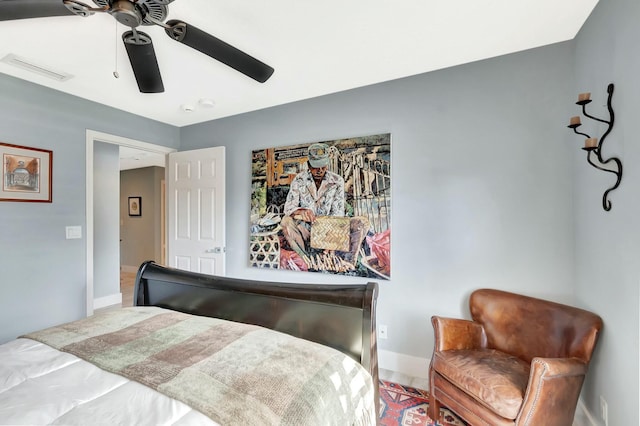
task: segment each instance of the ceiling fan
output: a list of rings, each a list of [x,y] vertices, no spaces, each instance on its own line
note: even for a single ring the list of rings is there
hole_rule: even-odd
[[[99,7],[92,7],[78,0],[0,0],[0,21],[33,18],[76,15],[82,17],[87,17],[97,13],[108,13],[120,23],[131,28],[121,35],[140,91],[144,93],[164,93],[164,88],[152,41],[149,35],[137,29],[140,25],[157,25],[164,28],[167,35],[171,38],[217,60],[259,82],[263,83],[269,79],[274,72],[273,68],[257,59],[217,38],[185,22],[174,19],[164,22],[168,14],[168,5],[175,0],[91,0]]]

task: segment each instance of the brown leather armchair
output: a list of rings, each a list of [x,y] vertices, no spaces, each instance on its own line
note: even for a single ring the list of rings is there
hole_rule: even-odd
[[[435,420],[440,420],[440,409],[443,404],[472,426],[526,425],[531,426],[568,426],[572,424],[581,389],[602,323],[600,317],[588,311],[548,301],[492,289],[483,289],[472,292],[469,302],[472,321],[432,316],[435,338],[435,345],[430,367],[430,400],[428,415]]]

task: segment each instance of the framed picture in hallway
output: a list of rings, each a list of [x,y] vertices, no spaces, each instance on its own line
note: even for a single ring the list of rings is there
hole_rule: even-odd
[[[249,261],[252,267],[290,270],[381,279],[390,279],[391,269],[390,255],[391,227],[391,135],[387,133],[253,150],[252,155],[252,176]]]
[[[52,151],[41,149],[3,143],[0,143],[0,157],[2,161],[2,184],[0,188],[0,201],[33,202],[52,203]]]
[[[141,216],[141,197],[137,196],[133,196],[135,197],[128,197],[128,212],[129,216]]]

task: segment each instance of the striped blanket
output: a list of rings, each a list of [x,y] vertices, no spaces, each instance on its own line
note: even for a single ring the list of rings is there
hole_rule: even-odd
[[[193,407],[222,425],[376,425],[372,378],[362,366],[337,350],[261,327],[211,318],[190,315],[154,307],[135,307],[116,310],[23,336],[75,355],[103,369],[141,383]]]

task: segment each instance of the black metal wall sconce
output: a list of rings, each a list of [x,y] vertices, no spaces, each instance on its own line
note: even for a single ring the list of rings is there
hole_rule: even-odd
[[[586,117],[599,122],[607,124],[608,127],[599,140],[577,130],[582,124],[580,120],[580,116],[571,117],[569,126],[575,133],[586,137],[585,145],[582,149],[587,151],[587,162],[597,169],[615,174],[617,178],[615,185],[606,190],[603,195],[602,201],[604,210],[607,211],[611,210],[611,203],[608,199],[608,194],[619,186],[621,180],[623,168],[620,159],[612,157],[605,160],[602,155],[602,147],[605,140],[613,128],[614,120],[614,113],[611,103],[614,88],[614,84],[609,84],[607,90],[608,94],[607,105],[609,116],[608,120],[598,118],[587,113],[585,106],[592,102],[590,93],[580,93],[576,104],[581,106],[582,110],[582,114]]]

